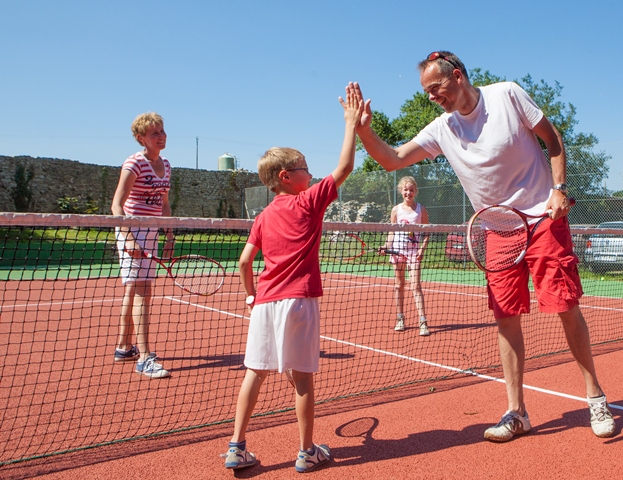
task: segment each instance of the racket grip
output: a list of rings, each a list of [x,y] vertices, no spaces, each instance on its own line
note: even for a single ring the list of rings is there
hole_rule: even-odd
[[[571,197],[568,198],[568,199],[570,207],[571,207],[575,206],[576,202],[575,198]],[[549,216],[551,217],[551,215],[553,212],[553,210],[551,209],[547,209],[545,213]]]

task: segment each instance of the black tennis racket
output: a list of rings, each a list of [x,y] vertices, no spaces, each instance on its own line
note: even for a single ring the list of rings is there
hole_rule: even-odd
[[[467,233],[467,245],[471,256],[477,267],[486,272],[498,272],[512,268],[519,264],[524,258],[531,240],[537,228],[552,212],[548,211],[540,215],[528,215],[508,205],[494,205],[481,209],[472,216],[468,224]],[[539,219],[533,225],[529,225],[529,219]],[[575,205],[575,200],[570,197],[569,202],[571,206]]]
[[[218,291],[224,283],[225,273],[225,269],[216,261],[210,258],[199,255],[185,255],[172,258],[169,260],[162,259],[142,250],[143,257],[148,259],[154,261],[164,268],[168,276],[172,278],[176,286],[192,294],[207,296],[212,295]]]

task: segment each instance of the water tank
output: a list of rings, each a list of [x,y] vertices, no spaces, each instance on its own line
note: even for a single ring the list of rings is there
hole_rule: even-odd
[[[228,153],[226,153],[219,157],[218,158],[218,170],[235,170],[235,162],[236,160],[234,156]]]

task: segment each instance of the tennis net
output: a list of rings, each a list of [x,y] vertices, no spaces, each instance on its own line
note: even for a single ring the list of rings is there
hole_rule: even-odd
[[[0,465],[134,439],[220,425],[233,420],[237,395],[244,373],[243,364],[248,317],[236,264],[253,221],[185,218],[127,218],[99,216],[0,213]],[[409,226],[409,232],[429,239],[421,270],[421,280],[430,336],[420,336],[417,311],[408,279],[404,294],[405,331],[396,332],[395,278],[388,257],[377,254],[390,232],[407,232],[404,226],[382,224],[324,223],[322,246],[321,348],[320,371],[316,378],[316,402],[330,402],[422,382],[484,373],[500,376],[496,323],[488,310],[484,276],[469,259],[465,247],[465,226],[445,225]],[[176,239],[176,255],[201,254],[219,261],[226,270],[226,281],[216,294],[206,297],[193,296],[176,287],[162,268],[154,286],[150,322],[150,344],[172,376],[166,379],[149,379],[134,372],[134,362],[113,362],[123,294],[113,229],[120,226],[138,228],[173,228]],[[621,341],[623,333],[620,315],[623,309],[623,277],[617,273],[597,274],[582,270],[585,295],[582,304],[594,344]],[[528,358],[567,352],[563,331],[555,317],[538,313],[536,307],[523,320]],[[268,415],[292,408],[292,390],[284,375],[271,374],[256,407],[256,415]],[[348,244],[353,235],[364,241],[363,253],[351,249],[347,261],[328,249]],[[573,229],[578,245],[602,229]],[[260,255],[253,268],[259,273],[264,266]]]

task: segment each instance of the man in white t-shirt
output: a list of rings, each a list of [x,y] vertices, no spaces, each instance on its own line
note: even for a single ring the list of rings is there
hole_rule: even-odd
[[[371,128],[372,112],[369,99],[357,132],[369,155],[387,170],[392,171],[443,154],[454,169],[475,210],[494,204],[507,204],[527,213],[537,215],[551,209],[550,219],[546,219],[537,230],[525,259],[517,268],[487,275],[489,306],[493,311],[498,327],[499,346],[508,396],[508,409],[499,423],[485,431],[485,439],[500,442],[508,441],[516,435],[527,433],[531,428],[523,397],[523,378],[525,351],[520,315],[530,312],[529,276],[533,280],[540,310],[560,315],[570,349],[578,364],[585,380],[592,428],[596,436],[607,437],[614,435],[615,423],[596,375],[587,326],[579,307],[579,300],[583,292],[577,268],[578,259],[573,250],[567,215],[570,207],[566,183],[566,156],[561,135],[523,89],[513,82],[503,82],[479,88],[471,86],[465,66],[457,56],[447,51],[432,52],[419,66],[421,83],[430,100],[440,105],[446,111],[422,130],[412,141],[395,148],[389,147]],[[550,157],[551,169],[540,145],[537,136],[545,143]],[[566,280],[563,285],[554,280],[562,275]]]

